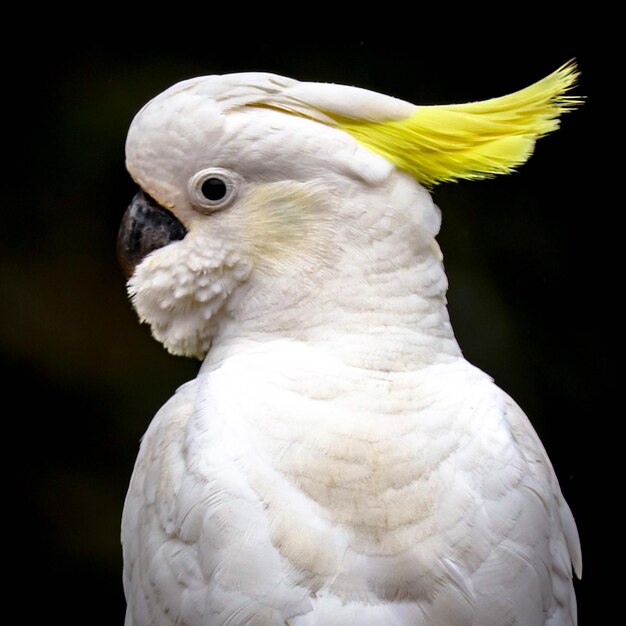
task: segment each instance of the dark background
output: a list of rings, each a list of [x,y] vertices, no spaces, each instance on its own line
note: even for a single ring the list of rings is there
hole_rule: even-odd
[[[4,224],[0,254],[0,354],[5,392],[5,484],[9,506],[8,558],[17,588],[37,587],[37,601],[24,608],[24,621],[36,623],[57,615],[67,624],[122,624],[124,603],[121,585],[120,515],[139,440],[154,413],[182,382],[194,377],[198,363],[168,355],[135,320],[114,257],[117,225],[135,189],[124,170],[124,136],[135,112],[150,98],[176,81],[197,75],[252,70],[269,71],[305,80],[354,84],[423,104],[460,102],[502,95],[538,80],[575,56],[583,73],[576,93],[588,96],[584,107],[564,117],[561,130],[539,141],[535,155],[518,173],[490,181],[441,185],[433,193],[444,214],[440,240],[450,282],[449,300],[452,320],[466,357],[493,376],[526,410],[546,446],[580,527],[585,565],[585,579],[577,586],[581,625],[590,624],[599,590],[600,549],[597,468],[605,454],[595,434],[613,411],[608,404],[611,373],[613,268],[611,237],[617,230],[601,190],[608,187],[606,154],[597,137],[607,135],[602,93],[608,54],[573,35],[563,42],[536,32],[529,46],[515,46],[505,38],[483,49],[471,43],[392,44],[354,37],[338,42],[248,42],[248,46],[183,41],[136,32],[112,37],[106,43],[50,40],[34,64],[12,65],[7,81],[12,85],[5,139],[11,162],[5,167]]]

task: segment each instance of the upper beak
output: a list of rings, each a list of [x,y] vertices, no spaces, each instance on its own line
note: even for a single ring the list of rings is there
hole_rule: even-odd
[[[148,253],[175,241],[183,239],[187,233],[187,229],[183,225],[171,212],[157,204],[155,200],[140,190],[133,198],[122,219],[117,240],[117,254],[119,263],[126,279],[131,277],[135,268]]]

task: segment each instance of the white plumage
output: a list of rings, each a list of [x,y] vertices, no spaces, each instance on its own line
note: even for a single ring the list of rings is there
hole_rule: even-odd
[[[128,288],[138,313],[170,351],[205,357],[197,378],[181,387],[157,414],[144,437],[126,501],[122,530],[128,625],[451,626],[572,626],[577,622],[571,570],[582,568],[576,526],[542,445],[524,413],[489,377],[463,359],[445,310],[447,281],[436,241],[440,216],[428,193],[414,178],[322,118],[332,109],[344,115],[355,107],[367,118],[411,116],[413,105],[353,88],[311,85],[260,73],[196,78],[173,87],[143,108],[131,126],[127,146],[128,170],[147,194],[172,212],[188,231],[185,237],[153,250],[135,266]],[[190,182],[205,169],[208,177],[225,170],[234,195],[220,205],[198,206]]]

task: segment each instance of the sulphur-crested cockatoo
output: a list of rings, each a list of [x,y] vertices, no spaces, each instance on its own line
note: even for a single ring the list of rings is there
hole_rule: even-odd
[[[485,374],[463,359],[446,310],[446,278],[437,242],[441,216],[427,189],[437,182],[507,173],[530,157],[536,138],[558,127],[558,115],[578,103],[567,94],[577,74],[570,63],[530,87],[504,97],[462,105],[420,106],[354,87],[302,82],[263,72],[201,77],[178,83],[149,102],[132,121],[126,144],[128,170],[140,187],[123,220],[117,245],[128,276],[128,291],[139,316],[170,352],[205,359],[196,379],[182,386],[157,414],[142,441],[123,514],[124,587],[128,602],[126,625],[419,626],[571,626],[577,622],[571,571],[581,572],[578,532],[543,446],[522,410]]]

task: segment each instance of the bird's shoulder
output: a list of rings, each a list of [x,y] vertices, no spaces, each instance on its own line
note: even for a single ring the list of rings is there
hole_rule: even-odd
[[[554,517],[552,545],[558,547],[557,553],[553,554],[554,558],[560,561],[562,568],[570,579],[572,567],[579,578],[582,574],[582,560],[580,540],[577,527],[571,510],[563,495],[557,476],[547,453],[536,431],[522,408],[509,396],[503,392],[504,398],[504,417],[513,438],[520,451],[529,462],[530,471],[524,484],[525,488],[532,489],[532,480],[538,472],[544,478],[543,483],[547,488],[544,493],[537,492],[537,497],[541,498],[546,508]]]
[[[128,605],[127,609],[126,624],[173,624],[168,615],[172,607],[169,602],[181,603],[176,591],[180,583],[174,578],[171,566],[175,553],[183,546],[178,537],[179,499],[184,477],[187,472],[184,456],[185,435],[187,423],[192,414],[196,392],[196,381],[191,381],[178,389],[153,418],[142,440],[124,506],[122,521],[122,542],[124,557],[124,587]],[[161,593],[172,592],[171,598],[155,601],[153,589],[158,587]],[[197,573],[190,572],[190,578],[197,577]],[[193,564],[198,559],[191,559],[188,563]]]

